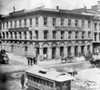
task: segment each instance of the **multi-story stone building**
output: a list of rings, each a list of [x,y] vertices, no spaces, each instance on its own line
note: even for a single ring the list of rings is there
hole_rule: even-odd
[[[15,53],[21,55],[30,55],[34,56],[39,55],[41,59],[44,58],[48,59],[59,58],[63,55],[66,56],[70,54],[71,54],[75,56],[79,56],[79,53],[83,54],[88,52],[86,51],[90,50],[92,53],[92,39],[93,39],[92,35],[93,25],[92,27],[93,21],[93,15],[87,13],[83,13],[67,10],[62,10],[57,7],[57,9],[56,9],[36,8],[36,9],[28,11],[27,10],[15,11],[11,13],[7,16],[1,17],[3,18],[2,25],[2,48],[6,50],[7,51]]]

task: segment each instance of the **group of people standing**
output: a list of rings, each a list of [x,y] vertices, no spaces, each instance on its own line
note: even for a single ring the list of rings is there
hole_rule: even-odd
[[[34,57],[27,56],[28,64],[29,65],[34,65],[32,64],[36,65],[37,63],[37,59],[38,58]]]

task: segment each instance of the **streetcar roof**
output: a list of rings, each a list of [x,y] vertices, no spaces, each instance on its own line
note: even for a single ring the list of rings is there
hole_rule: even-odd
[[[61,82],[66,81],[74,79],[73,78],[71,75],[66,72],[59,72],[55,70],[51,69],[53,70],[49,69],[46,69],[38,66],[33,66],[33,67],[27,70],[26,71],[26,72],[37,75],[38,76],[39,76],[50,79],[51,80]]]

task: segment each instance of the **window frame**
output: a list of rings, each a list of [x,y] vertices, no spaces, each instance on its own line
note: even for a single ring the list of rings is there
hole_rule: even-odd
[[[48,39],[48,30],[44,30],[44,39]]]
[[[61,39],[65,39],[64,38],[65,31],[61,31]]]
[[[88,38],[91,38],[91,31],[89,31],[88,34]]]
[[[37,16],[35,19],[35,25],[38,26],[39,24],[39,18]]]
[[[48,18],[46,17],[43,18],[44,22],[44,26],[47,26],[48,24],[47,20],[48,22]]]
[[[36,39],[39,39],[39,34],[38,30],[35,30]]]
[[[8,20],[6,23],[6,28],[8,28]]]
[[[85,31],[83,31],[82,34],[82,39],[84,39],[85,35]]]
[[[91,22],[92,21],[88,20],[88,28],[91,28]]]
[[[32,18],[29,19],[30,23],[30,27],[32,27]]]
[[[55,26],[56,26],[56,18],[52,18],[52,25]]]
[[[21,27],[22,23],[21,22],[23,21],[19,20],[19,27]]]
[[[68,19],[68,27],[72,26],[71,25],[71,19]]]
[[[75,27],[78,27],[78,20],[75,20]]]
[[[64,26],[64,20],[65,19],[61,18],[61,26]]]
[[[69,31],[68,34],[68,39],[71,39],[72,31]]]
[[[28,26],[27,25],[27,19],[24,19],[24,27]]]
[[[75,39],[78,39],[78,36],[79,32],[77,30],[75,33]]]
[[[56,38],[57,31],[53,30],[55,31],[52,31],[53,37],[53,39],[57,39]]]

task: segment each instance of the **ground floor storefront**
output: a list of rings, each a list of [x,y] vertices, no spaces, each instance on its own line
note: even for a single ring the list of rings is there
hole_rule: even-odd
[[[93,52],[96,53],[100,53],[100,43],[93,43]]]
[[[58,41],[48,42],[44,41],[42,42],[32,41],[34,42],[26,41],[3,41],[1,47],[3,49],[4,49],[9,52],[15,53],[19,55],[28,56],[35,56],[35,57],[39,56],[41,60],[42,59],[57,59],[63,57],[61,56],[65,57],[69,55],[73,55],[73,56],[77,57],[81,55],[83,55],[87,53],[87,51],[91,51],[92,53],[92,45],[91,41],[66,41],[62,42]]]

